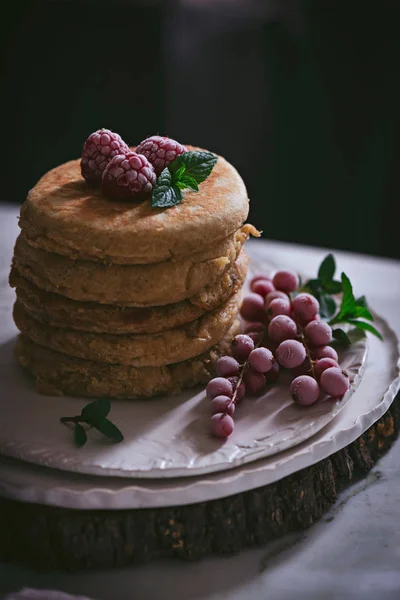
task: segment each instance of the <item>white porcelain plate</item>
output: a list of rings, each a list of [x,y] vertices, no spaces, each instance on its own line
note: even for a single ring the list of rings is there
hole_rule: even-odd
[[[160,478],[203,474],[226,470],[265,457],[275,455],[308,439],[321,429],[336,416],[349,401],[362,377],[367,350],[367,338],[361,333],[355,335],[353,345],[340,356],[341,365],[349,374],[353,386],[340,402],[324,398],[311,407],[300,407],[291,400],[289,392],[290,377],[286,374],[260,398],[243,400],[235,413],[235,431],[229,439],[223,442],[209,436],[209,407],[203,388],[186,392],[180,395],[136,402],[113,401],[110,418],[123,432],[125,439],[121,444],[114,444],[93,430],[88,433],[88,443],[81,449],[75,448],[71,428],[59,422],[60,417],[79,414],[88,399],[43,396],[36,392],[31,381],[15,363],[12,354],[15,337],[0,346],[0,375],[2,383],[0,394],[0,454],[41,465],[76,472],[106,476]]]

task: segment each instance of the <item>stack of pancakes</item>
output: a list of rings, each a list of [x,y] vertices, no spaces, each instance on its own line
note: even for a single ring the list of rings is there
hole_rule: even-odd
[[[257,233],[251,225],[244,225],[248,212],[248,199],[244,184],[237,171],[220,156],[212,173],[200,186],[199,192],[186,192],[182,203],[167,209],[152,209],[148,200],[139,204],[110,201],[81,178],[79,160],[67,162],[47,173],[30,192],[22,207],[20,221],[21,233],[16,243],[10,282],[16,289],[17,298],[14,308],[14,320],[21,333],[15,352],[19,361],[35,377],[38,389],[43,393],[134,398],[176,391],[210,379],[217,358],[228,351],[230,341],[239,329],[237,316],[248,259],[242,247],[249,235]]]

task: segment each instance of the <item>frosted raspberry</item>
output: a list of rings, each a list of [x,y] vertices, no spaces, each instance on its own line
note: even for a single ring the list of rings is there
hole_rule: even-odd
[[[157,136],[153,136],[144,140],[137,146],[136,151],[137,152],[144,155],[153,166],[157,175],[161,173],[164,168],[174,161],[177,156],[188,151],[185,147],[176,141],[167,137]]]
[[[152,190],[156,180],[156,176],[153,167],[148,161],[145,156],[129,151],[129,152],[115,156],[108,164],[103,174],[101,187],[102,191],[108,198],[118,200],[140,200],[148,196]]]
[[[103,173],[107,165],[114,156],[131,151],[120,135],[107,129],[100,129],[89,136],[85,142],[82,153],[81,164],[81,171],[82,175],[88,182],[100,185]]]

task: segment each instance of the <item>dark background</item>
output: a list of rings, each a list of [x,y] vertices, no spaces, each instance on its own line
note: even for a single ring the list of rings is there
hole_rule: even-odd
[[[2,201],[22,203],[30,186],[49,168],[79,155],[86,136],[103,126],[117,131],[131,145],[154,133],[166,134],[182,142],[200,145],[223,155],[235,165],[245,180],[251,201],[251,221],[269,238],[400,257],[399,164],[400,105],[399,66],[399,1],[206,0],[168,1],[37,0],[11,3],[1,25],[2,145]]]

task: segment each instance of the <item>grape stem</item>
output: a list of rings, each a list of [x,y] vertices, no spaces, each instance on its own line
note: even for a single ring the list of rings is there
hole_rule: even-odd
[[[241,368],[236,386],[232,396],[231,401],[227,406],[225,411],[222,415],[221,418],[226,415],[229,408],[232,404],[237,405],[237,393],[240,386],[243,380],[244,373],[248,367],[249,361],[247,358],[241,367]],[[260,333],[260,338],[255,346],[254,344],[254,349],[258,348],[261,344],[265,336],[266,328],[264,328]]]
[[[313,378],[316,379],[315,370],[314,366],[316,362],[312,359],[310,349],[307,342],[306,338],[301,327],[298,324],[298,335],[302,344],[304,345],[306,352],[308,361],[309,361],[310,368],[309,370]]]

